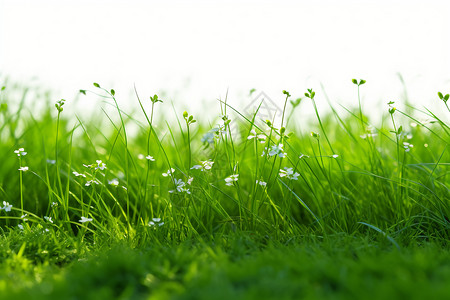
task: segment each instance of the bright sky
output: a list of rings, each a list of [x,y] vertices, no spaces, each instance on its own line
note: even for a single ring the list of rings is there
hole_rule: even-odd
[[[436,91],[450,92],[450,1],[353,1],[349,0],[283,1],[126,1],[0,0],[0,73],[24,80],[37,76],[44,84],[57,90],[57,96],[69,99],[81,88],[90,88],[94,81],[128,95],[135,83],[143,98],[163,90],[167,99],[201,108],[201,100],[214,103],[217,98],[224,98],[228,88],[230,102],[240,106],[251,88],[263,91],[281,106],[283,88],[300,97],[309,87],[319,91],[321,82],[333,101],[347,105],[356,102],[356,91],[350,78],[362,78],[367,80],[363,93],[366,108],[398,99],[403,89],[396,72],[402,73],[406,83],[408,94],[413,102],[429,106],[437,102]],[[318,101],[322,95],[317,92]]]

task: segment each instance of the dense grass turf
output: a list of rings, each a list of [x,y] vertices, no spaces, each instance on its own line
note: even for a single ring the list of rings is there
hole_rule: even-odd
[[[0,215],[1,235],[0,298],[108,298],[257,299],[266,298],[289,299],[330,297],[335,298],[407,298],[439,297],[450,293],[446,283],[450,276],[448,245],[450,224],[449,179],[448,170],[450,163],[447,95],[438,94],[435,99],[443,104],[440,112],[391,102],[377,114],[365,115],[359,97],[364,81],[355,81],[357,109],[331,107],[330,112],[322,117],[315,104],[322,96],[309,89],[300,99],[282,91],[286,100],[281,120],[260,120],[263,107],[258,104],[252,114],[243,114],[221,101],[221,112],[199,123],[189,113],[175,114],[173,121],[166,121],[170,105],[155,96],[141,100],[136,92],[140,111],[124,112],[114,91],[95,84],[92,91],[81,90],[80,96],[102,99],[107,103],[90,117],[75,114],[63,99],[49,105],[49,95],[6,84],[0,95],[0,154],[2,165],[0,172]],[[295,122],[297,110],[309,110],[315,118],[303,123]]]

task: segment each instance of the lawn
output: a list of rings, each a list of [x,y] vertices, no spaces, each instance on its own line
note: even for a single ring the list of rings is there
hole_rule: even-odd
[[[430,91],[430,98],[441,104],[440,112],[410,105],[407,99],[388,103],[377,112],[366,113],[360,97],[367,82],[354,79],[355,108],[330,104],[326,114],[317,108],[317,102],[327,102],[325,93],[313,90],[281,92],[285,100],[280,119],[262,119],[264,103],[255,103],[254,111],[244,113],[229,105],[226,99],[217,100],[219,109],[203,120],[188,112],[180,113],[169,100],[157,95],[143,96],[136,89],[133,100],[97,83],[80,91],[76,99],[53,99],[52,94],[35,87],[25,87],[5,80],[0,95],[0,299],[323,299],[441,299],[450,296],[450,264],[449,241],[450,231],[449,156],[448,95]],[[70,104],[83,99],[97,101],[92,113],[81,114]],[[121,108],[124,101],[135,101],[137,109]],[[310,119],[298,121],[299,111],[308,112]]]

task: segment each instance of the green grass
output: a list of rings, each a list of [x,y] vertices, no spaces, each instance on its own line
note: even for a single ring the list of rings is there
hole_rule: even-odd
[[[320,115],[316,101],[326,101],[321,94],[310,89],[297,100],[284,90],[285,103],[282,120],[258,120],[262,106],[247,116],[220,100],[221,110],[207,120],[200,120],[186,112],[180,114],[157,95],[142,100],[136,91],[137,111],[123,111],[115,91],[94,84],[93,91],[82,90],[80,96],[107,103],[90,116],[78,115],[67,107],[72,100],[53,102],[49,94],[7,83],[0,93],[0,154],[2,165],[0,174],[0,223],[1,229],[0,299],[82,298],[163,299],[262,299],[371,298],[382,299],[442,297],[450,292],[446,284],[450,278],[448,241],[450,232],[449,155],[448,96],[439,93],[435,101],[442,101],[442,110],[438,112],[399,103],[390,103],[377,114],[365,115],[359,96],[365,82],[355,80],[358,108],[330,107],[330,113]],[[313,118],[307,122],[295,122],[298,110],[309,111]],[[176,118],[167,118],[172,109]]]

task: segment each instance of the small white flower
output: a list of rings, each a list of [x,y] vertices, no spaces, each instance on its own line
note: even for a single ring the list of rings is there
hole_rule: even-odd
[[[138,154],[137,158],[138,156],[138,159],[142,160],[146,157],[142,154]]]
[[[145,157],[147,160],[154,161],[155,161],[155,160],[152,156],[148,155]]]
[[[406,142],[405,143],[404,141],[403,146],[405,150],[405,152],[409,152],[411,148],[415,147],[411,144]]]
[[[425,149],[426,148],[429,146],[426,142],[424,145]]]
[[[28,214],[25,214],[21,216],[21,218],[24,222],[28,221],[27,217],[26,219],[27,215]]]
[[[85,183],[85,186],[91,186],[93,184],[99,185],[100,183],[100,182],[94,179],[95,180],[90,180]]]
[[[46,162],[49,164],[55,164],[56,162],[56,160],[47,159]]]
[[[273,145],[269,151],[267,147],[265,147],[265,149],[262,154],[262,156],[266,155],[266,151],[268,151],[268,155],[270,156],[274,156],[277,155],[281,158],[287,157],[285,152],[283,152],[283,144],[279,144],[277,145]]]
[[[224,179],[226,183],[227,186],[232,186],[235,181],[238,181],[239,174],[234,174]]]
[[[44,219],[49,222],[52,223],[53,223],[53,221],[51,217],[45,216],[44,215]]]
[[[24,229],[23,225],[22,224],[18,224],[18,228],[23,231]]]
[[[94,220],[92,218],[88,218],[83,216],[80,217],[82,218],[78,221],[81,223],[90,222]]]
[[[213,161],[209,160],[205,161],[201,161],[201,165],[195,165],[190,169],[200,169],[201,171],[210,170],[212,167],[214,163]]]
[[[96,160],[97,166],[96,165],[95,170],[99,169],[102,170],[106,169],[106,164],[101,161],[103,160]]]
[[[256,184],[259,184],[261,186],[267,186],[267,183],[263,181],[256,180]]]
[[[148,226],[153,227],[151,226],[156,226],[156,225],[160,226],[164,225],[164,222],[161,222],[161,218],[152,218],[152,221],[149,221]]]
[[[305,158],[309,158],[309,156],[304,154],[301,154],[299,157],[299,159]]]
[[[175,171],[176,170],[172,168],[170,169],[165,173],[162,173],[162,176],[166,177],[171,176],[173,176],[173,174]]]
[[[5,211],[6,212],[10,212],[13,206],[14,205],[10,205],[8,202],[4,201],[3,202],[4,207],[0,209],[4,209]]]
[[[193,177],[189,176],[188,181],[187,179],[187,184],[191,185],[191,184],[194,179]]]
[[[255,130],[253,129],[250,131],[251,135],[249,135],[247,139],[250,140],[250,139],[254,139],[254,138],[258,140],[259,141],[261,142],[259,143],[264,143],[266,138],[267,137],[263,134],[257,134]]]
[[[336,154],[335,154],[331,156],[334,158],[338,158],[340,156]]]
[[[109,180],[108,179],[108,184],[113,186],[117,186],[119,185],[119,181],[116,177],[115,179]]]
[[[294,174],[293,168],[289,168],[285,167],[284,169],[280,169],[279,176],[281,177],[285,177],[291,180],[298,180],[298,177],[300,174],[296,172]]]
[[[58,205],[58,203],[56,202],[52,202],[51,207],[59,206]]]
[[[205,133],[201,139],[201,141],[202,143],[207,142],[209,144],[213,144],[214,142],[214,138],[215,136],[213,131],[207,131],[209,132]]]
[[[84,174],[79,173],[75,171],[71,172],[77,177],[81,177],[79,176],[86,178],[86,175]]]
[[[88,165],[84,164],[82,165],[87,168],[92,168],[92,165]]]
[[[177,191],[178,192],[187,192],[185,193],[190,194],[190,190],[185,188],[186,183],[180,179],[174,179],[175,187],[176,185],[176,190],[170,190],[169,193],[173,193]]]
[[[14,151],[14,153],[18,155],[16,156],[23,156],[27,155],[27,152],[24,151],[24,148],[20,148]]]
[[[17,170],[25,172],[29,170],[30,169],[26,166],[22,167],[21,167]]]

